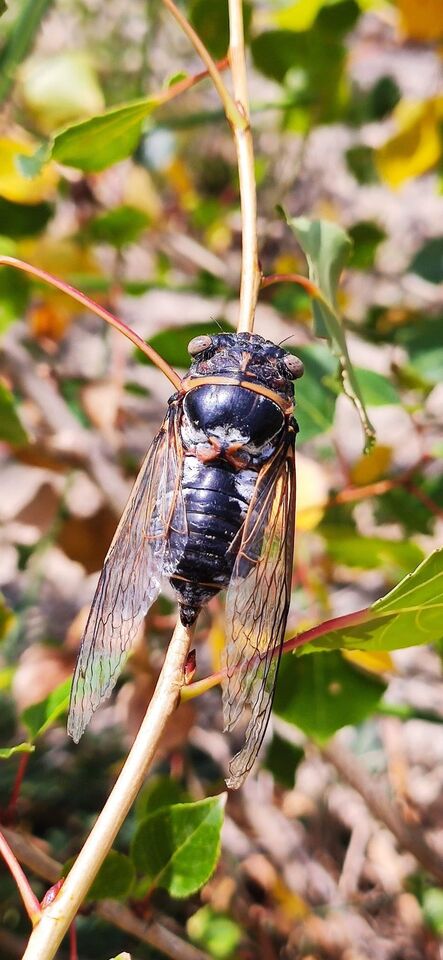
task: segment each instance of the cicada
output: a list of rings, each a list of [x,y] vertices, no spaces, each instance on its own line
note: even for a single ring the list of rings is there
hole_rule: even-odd
[[[79,652],[72,688],[68,732],[78,742],[93,712],[112,691],[141,621],[160,592],[163,577],[168,578],[176,594],[182,623],[191,626],[209,599],[226,588],[226,644],[224,657],[223,708],[226,731],[248,718],[244,745],[231,761],[228,786],[239,787],[255,762],[269,719],[290,601],[295,519],[295,439],[298,428],[294,416],[294,381],[303,374],[303,364],[297,357],[255,333],[221,334],[194,337],[188,347],[192,362],[179,390],[170,398],[164,421],[148,452],[104,563]]]

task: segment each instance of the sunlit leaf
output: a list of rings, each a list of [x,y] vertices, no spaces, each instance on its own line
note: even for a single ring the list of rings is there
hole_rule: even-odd
[[[0,379],[0,439],[14,445],[21,446],[28,442],[28,437],[18,415],[15,400],[10,390],[6,386]]]
[[[415,543],[402,540],[389,540],[378,537],[363,537],[356,535],[347,535],[339,528],[327,525],[322,525],[321,534],[327,538],[327,547],[329,556],[337,563],[354,568],[367,569],[389,569],[397,571],[401,574],[412,570],[423,558],[423,551]]]
[[[358,382],[363,400],[367,406],[380,406],[400,403],[401,399],[397,391],[388,378],[372,370],[362,368],[358,367],[355,371],[356,378]]]
[[[432,887],[425,890],[423,896],[423,903],[422,903],[424,919],[428,927],[432,930],[435,935],[439,937],[443,935],[443,890],[438,887]]]
[[[33,176],[52,158],[65,165],[80,169],[85,172],[98,172],[131,155],[134,151],[140,139],[143,124],[146,119],[158,105],[158,100],[153,97],[131,101],[130,103],[111,108],[101,114],[69,126],[57,133],[47,145],[43,145],[32,158],[33,164],[22,162],[21,167],[28,176]]]
[[[378,444],[373,447],[369,453],[362,456],[357,461],[351,468],[350,473],[350,478],[352,482],[358,485],[363,485],[374,482],[386,473],[392,461],[392,448]]]
[[[440,127],[443,114],[443,98],[435,98],[423,101],[401,100],[394,111],[393,116],[396,132],[377,150],[375,155],[377,168],[381,178],[392,187],[397,187],[410,178],[419,176],[434,167],[440,159],[442,150],[440,135]]]
[[[81,51],[65,50],[64,52],[45,57],[36,55],[25,62],[20,74],[20,95],[37,128],[44,134],[50,134],[54,129],[59,128],[78,119],[93,115],[104,109],[104,98],[95,71],[89,58]]]
[[[0,196],[14,203],[31,204],[37,204],[52,197],[59,176],[53,164],[48,164],[42,172],[31,181],[25,177],[18,167],[17,162],[20,156],[30,157],[35,153],[36,145],[31,141],[14,137],[0,137],[0,153],[1,157],[0,172]]]
[[[387,672],[393,672],[395,668],[392,658],[388,651],[375,651],[345,650],[341,653],[347,661],[366,670],[377,674],[381,674]]]
[[[287,721],[294,724],[320,743],[324,742],[344,725],[359,723],[372,713],[386,689],[386,684],[357,670],[344,660],[339,652],[318,654],[314,657],[299,657],[288,655],[283,658],[274,704],[274,712]]]
[[[317,336],[328,338],[341,366],[343,388],[354,404],[359,414],[366,437],[366,447],[370,448],[375,439],[375,432],[366,411],[364,398],[349,355],[343,321],[338,312],[336,298],[340,276],[349,256],[351,243],[346,233],[338,226],[332,222],[324,220],[309,220],[304,217],[287,220],[307,258],[310,278],[320,289],[324,299],[313,299],[314,324]]]
[[[443,7],[440,0],[405,0],[397,0],[397,5],[401,13],[401,24],[406,37],[415,40],[426,42],[443,38]]]
[[[214,910],[210,905],[206,904],[190,917],[187,923],[187,931],[191,940],[199,946],[205,949],[213,960],[231,960],[237,947],[242,939],[242,932],[240,927],[227,915]]]
[[[393,650],[423,644],[433,643],[442,639],[443,635],[443,547],[428,556],[412,573],[407,576],[390,592],[372,605],[362,617],[363,621],[358,625],[333,630],[299,649],[301,653],[310,653],[316,650],[331,650],[341,648],[356,650]]]
[[[4,748],[0,748],[0,759],[4,759],[6,760],[18,753],[30,753],[34,752],[35,748],[32,744],[25,742],[20,743],[11,747]]]
[[[138,826],[132,843],[132,856],[137,870],[143,879],[143,885],[148,889],[159,887],[165,888],[174,898],[186,897],[197,891],[210,877],[218,860],[220,848],[220,833],[223,821],[223,814],[226,794],[192,803],[179,804],[163,808],[149,816]]]
[[[57,687],[45,698],[41,701],[26,708],[21,715],[21,720],[28,730],[31,741],[40,736],[62,716],[66,713],[69,705],[69,701],[71,684],[71,678],[68,678]]]
[[[325,469],[315,461],[298,453],[297,460],[297,529],[304,531],[314,529],[322,519],[328,497],[328,482]]]

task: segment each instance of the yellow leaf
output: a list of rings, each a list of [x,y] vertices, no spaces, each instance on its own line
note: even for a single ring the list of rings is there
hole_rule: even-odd
[[[212,668],[213,672],[218,672],[221,668],[221,659],[225,644],[226,638],[224,626],[224,618],[220,615],[216,615],[213,619],[211,627],[209,631],[208,637]]]
[[[393,113],[393,118],[397,132],[375,152],[376,165],[381,177],[393,188],[400,186],[406,180],[419,176],[435,166],[439,160],[442,152],[439,128],[443,114],[443,98],[435,98],[419,102],[407,100],[400,101]]]
[[[314,529],[320,522],[323,516],[328,497],[328,483],[325,471],[319,464],[303,455],[298,454],[296,462],[297,468],[297,517],[296,521],[297,529],[306,531]]]
[[[381,674],[385,672],[395,672],[395,667],[389,652],[385,651],[358,651],[342,650],[342,655],[345,659],[369,672],[377,674]]]
[[[384,475],[385,475],[391,463],[392,457],[392,448],[382,445],[375,445],[368,454],[364,455],[355,463],[350,472],[350,476],[353,483],[359,485],[363,485],[374,482]]]
[[[27,61],[20,71],[20,95],[27,110],[36,125],[42,133],[48,134],[61,127],[78,119],[85,118],[101,112],[105,106],[104,97],[93,68],[89,60],[83,53],[70,51],[49,57],[35,57]]]
[[[17,256],[69,282],[73,282],[76,274],[80,274],[95,277],[101,276],[101,272],[90,250],[83,248],[69,240],[46,237],[24,240],[17,244]],[[64,293],[49,286],[42,285],[38,294],[38,301],[31,306],[29,313],[29,321],[32,333],[36,336],[49,337],[56,340],[61,337],[74,316],[78,315],[80,311],[78,304]],[[95,293],[94,298],[99,301],[103,298]]]
[[[443,5],[442,0],[397,0],[397,4],[400,11],[402,30],[408,39],[420,40],[425,41],[443,39]]]
[[[311,912],[310,908],[304,899],[297,894],[288,889],[281,879],[277,878],[272,888],[272,893],[276,901],[279,905],[283,914],[292,921],[297,921],[306,918]]]
[[[156,221],[161,217],[162,209],[161,199],[160,198],[150,174],[147,170],[139,165],[134,164],[130,168],[123,185],[123,191],[122,202],[147,214],[152,221]]]
[[[16,166],[16,158],[22,154],[29,156],[36,152],[38,144],[29,140],[22,140],[17,138],[3,137],[0,141],[0,154],[1,158],[0,171],[0,195],[13,202],[27,204],[35,204],[47,199],[53,194],[58,180],[58,174],[54,164],[48,163],[40,174],[32,180],[24,178]]]

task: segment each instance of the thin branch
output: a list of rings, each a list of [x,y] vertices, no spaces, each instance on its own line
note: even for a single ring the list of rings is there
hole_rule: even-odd
[[[170,85],[167,89],[156,94],[155,98],[157,105],[162,105],[167,103],[176,97],[186,92],[202,80],[208,78],[210,74],[209,68],[196,74],[185,78]],[[223,71],[229,66],[229,61],[227,56],[214,64],[218,72]]]
[[[443,883],[443,858],[442,854],[429,845],[424,837],[422,827],[415,828],[404,822],[398,807],[373,777],[364,768],[356,756],[345,748],[342,744],[334,740],[327,746],[323,748],[322,752],[326,759],[331,762],[338,772],[362,797],[373,816],[385,824],[398,841],[402,848],[411,852],[418,862],[441,884]]]
[[[188,37],[200,57],[204,63],[222,102],[228,121],[235,126],[244,126],[245,120],[222,80],[217,65],[198,35],[194,30],[192,26],[172,0],[162,0],[164,5],[174,17],[183,31]]]
[[[359,625],[365,623],[373,613],[370,608],[365,608],[349,614],[329,619],[305,631],[299,633],[284,642],[282,652],[289,653],[327,633],[346,627]],[[213,687],[221,684],[225,675],[225,671],[221,671],[185,686],[181,689],[181,700],[186,701],[194,698],[206,692]],[[277,655],[279,651],[276,649],[273,655]]]
[[[31,265],[14,257],[6,256],[0,256],[0,265],[12,267],[37,278],[45,283],[58,289],[92,312],[99,316],[125,336],[149,358],[165,375],[178,391],[181,387],[181,380],[178,374],[159,354],[125,323],[103,307],[68,283],[37,267]]]
[[[253,142],[250,122],[248,89],[245,54],[242,0],[229,0],[229,16],[230,38],[229,54],[235,99],[243,119],[243,124],[233,123],[233,133],[236,147],[239,177],[242,229],[242,259],[239,314],[237,332],[252,332],[261,277],[258,256],[257,225],[257,208]]]
[[[16,884],[23,901],[25,908],[33,926],[37,923],[41,915],[41,910],[39,902],[32,890],[25,874],[21,867],[4,834],[0,831],[0,853],[9,869]]]
[[[142,921],[127,907],[115,901],[105,900],[94,904],[94,913],[109,923],[162,952],[173,960],[210,960],[206,954],[187,943],[157,920]],[[28,869],[51,884],[55,884],[63,869],[62,864],[46,854],[29,838],[15,830],[4,829],[9,844],[16,856]]]
[[[191,640],[191,632],[178,621],[168,648],[162,670],[154,693],[137,736],[118,779],[88,838],[55,900],[44,912],[40,921],[31,936],[23,960],[52,960],[64,936],[82,903],[89,889],[141,787],[147,770],[155,754],[166,723],[176,708],[183,679],[184,668]]]
[[[320,289],[307,277],[294,273],[288,274],[272,274],[266,276],[262,275],[260,285],[261,289],[264,289],[272,285],[279,283],[293,283],[300,286],[314,299],[323,299]]]

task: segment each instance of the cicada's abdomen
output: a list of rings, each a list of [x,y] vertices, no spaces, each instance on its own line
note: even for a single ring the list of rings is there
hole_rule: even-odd
[[[270,399],[239,385],[200,385],[187,393],[183,400],[180,429],[183,451],[182,487],[188,532],[185,537],[175,532],[172,522],[169,542],[169,560],[170,581],[178,595],[182,621],[188,625],[195,620],[202,605],[229,583],[237,553],[239,532],[243,524],[256,484],[258,473],[279,444],[284,426],[284,417],[280,408]]]

